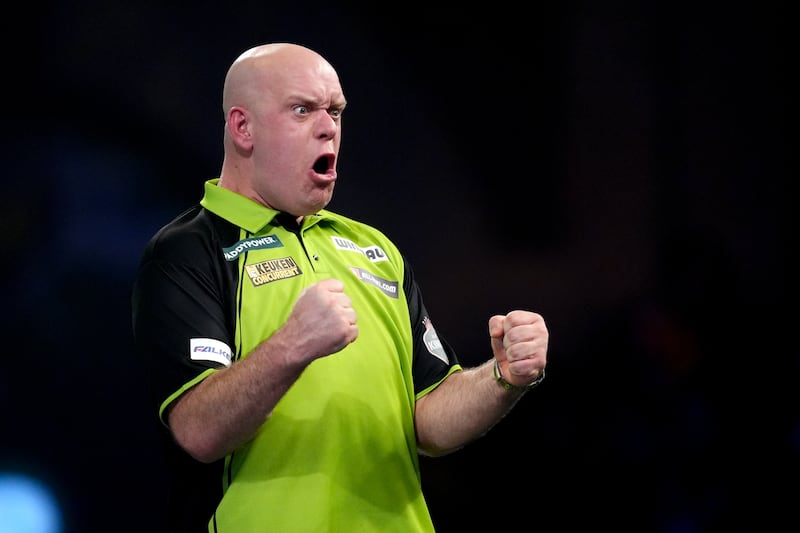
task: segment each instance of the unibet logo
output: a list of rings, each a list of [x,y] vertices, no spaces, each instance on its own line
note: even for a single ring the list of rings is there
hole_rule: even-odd
[[[389,260],[385,252],[377,245],[372,245],[365,247],[361,247],[352,241],[346,238],[333,236],[332,239],[334,244],[338,249],[360,253],[367,257],[372,263]]]

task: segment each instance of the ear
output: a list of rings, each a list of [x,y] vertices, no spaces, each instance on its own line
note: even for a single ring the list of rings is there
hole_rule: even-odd
[[[226,120],[226,127],[231,138],[236,146],[242,149],[249,150],[252,148],[252,142],[250,128],[249,115],[246,109],[234,105],[228,112]]]

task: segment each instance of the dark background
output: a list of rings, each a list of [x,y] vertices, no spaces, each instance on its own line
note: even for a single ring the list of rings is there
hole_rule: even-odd
[[[373,4],[230,2],[157,3],[156,2],[25,2],[3,16],[3,125],[2,266],[4,363],[0,369],[0,400],[3,404],[0,467],[44,479],[58,494],[67,532],[158,531],[164,496],[160,458],[130,332],[130,288],[142,246],[157,228],[201,197],[203,181],[218,175],[222,154],[221,86],[229,63],[247,47],[269,41],[294,41],[319,50],[338,69],[348,100],[336,193],[330,208],[378,226],[397,242],[414,264],[435,324],[469,365],[488,358],[487,318],[520,306],[542,312],[551,331],[548,379],[485,437],[447,458],[423,460],[423,482],[441,533],[491,524],[486,530],[566,531],[603,529],[671,533],[796,530],[800,439],[797,390],[798,362],[790,288],[789,239],[793,237],[787,137],[789,14],[779,3],[569,2],[545,6]]]

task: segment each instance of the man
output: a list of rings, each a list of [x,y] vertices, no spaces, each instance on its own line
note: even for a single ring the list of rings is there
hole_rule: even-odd
[[[334,192],[345,97],[335,69],[314,50],[286,42],[253,47],[235,60],[227,74],[222,95],[225,117],[224,156],[220,177],[206,182],[203,200],[160,230],[145,249],[133,293],[133,330],[152,377],[154,397],[167,438],[168,460],[175,482],[169,516],[173,530],[245,533],[252,531],[339,531],[422,532],[434,530],[421,488],[418,453],[439,456],[455,450],[486,433],[528,390],[543,380],[549,334],[540,314],[519,310],[489,318],[488,327],[493,358],[476,368],[462,368],[449,345],[436,333],[406,259],[383,232],[325,209]]]

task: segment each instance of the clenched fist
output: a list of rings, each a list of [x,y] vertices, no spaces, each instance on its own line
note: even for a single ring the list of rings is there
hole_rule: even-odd
[[[286,324],[292,326],[297,337],[297,345],[301,353],[307,354],[310,360],[336,353],[355,340],[358,335],[357,316],[350,299],[344,291],[344,283],[336,279],[326,279],[308,287],[300,294]]]
[[[516,386],[524,386],[532,382],[542,374],[546,365],[549,334],[542,315],[529,311],[515,310],[505,315],[496,315],[491,317],[489,321],[489,331],[493,353],[495,358],[499,364],[501,372],[505,380]]]

